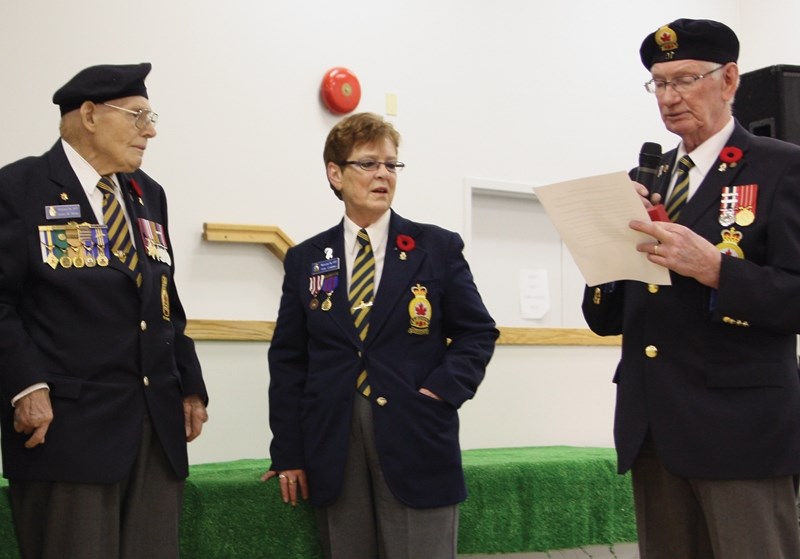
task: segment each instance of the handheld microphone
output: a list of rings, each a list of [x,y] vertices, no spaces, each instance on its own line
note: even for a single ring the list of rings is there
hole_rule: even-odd
[[[639,165],[636,170],[635,181],[644,185],[650,193],[654,183],[658,166],[660,162],[662,153],[662,149],[660,144],[651,142],[645,142],[641,148],[639,156]]]
[[[660,144],[649,142],[645,142],[642,146],[639,156],[639,165],[636,169],[635,178],[634,180],[645,186],[650,193],[656,177],[657,169],[661,159],[662,151]],[[657,204],[649,209],[648,213],[652,221],[669,221],[665,210],[663,204]]]

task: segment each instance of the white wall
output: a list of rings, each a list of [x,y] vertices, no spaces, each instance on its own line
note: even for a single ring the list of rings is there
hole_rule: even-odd
[[[57,138],[58,110],[50,101],[53,92],[77,71],[92,64],[149,61],[155,66],[148,80],[152,105],[161,116],[158,137],[150,144],[143,167],[168,189],[179,286],[190,318],[275,320],[281,279],[281,265],[262,247],[210,244],[200,240],[203,222],[277,225],[298,241],[339,221],[343,208],[327,188],[321,156],[324,137],[337,118],[321,108],[318,91],[323,73],[332,66],[347,66],[360,77],[363,95],[359,109],[383,113],[386,92],[398,95],[399,115],[392,118],[404,138],[399,155],[409,165],[400,180],[395,208],[405,216],[464,232],[464,178],[476,177],[528,184],[544,184],[574,177],[631,168],[643,140],[676,143],[662,128],[652,98],[641,88],[648,75],[638,60],[638,47],[645,33],[677,17],[710,17],[727,22],[741,35],[743,71],[777,63],[800,63],[800,53],[790,22],[799,21],[800,8],[791,1],[676,0],[670,3],[635,0],[540,2],[529,0],[409,0],[389,3],[358,0],[289,2],[180,0],[127,3],[96,0],[4,2],[0,14],[0,70],[3,92],[0,108],[0,164],[45,151]],[[613,390],[610,380],[618,351],[614,348],[541,348],[499,347],[479,395],[463,409],[463,440],[465,448],[551,444],[610,445]],[[191,446],[193,462],[265,456],[268,442],[266,343],[198,343],[212,399],[207,434]]]

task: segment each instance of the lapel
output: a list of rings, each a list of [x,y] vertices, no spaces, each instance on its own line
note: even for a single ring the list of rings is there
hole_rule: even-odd
[[[144,242],[140,233],[140,227],[138,221],[140,217],[146,218],[146,207],[138,202],[138,195],[134,195],[132,186],[130,182],[132,176],[122,173],[117,173],[117,180],[119,181],[122,199],[129,217],[134,246],[138,256],[139,266],[139,271],[142,275],[142,284],[139,290],[142,300],[146,298],[152,287],[152,282],[148,280],[151,270],[144,246]],[[113,257],[114,267],[128,275],[131,281],[135,282],[135,273],[117,259]]]
[[[362,343],[356,332],[350,308],[347,292],[347,266],[344,247],[344,221],[342,220],[339,224],[316,238],[312,243],[313,249],[303,264],[304,268],[301,272],[304,278],[306,274],[310,276],[312,263],[325,259],[325,249],[333,249],[333,257],[340,257],[339,283],[331,296],[332,308],[328,311],[317,310],[313,312],[323,319],[329,319],[333,321],[347,338],[356,346],[361,346]]]
[[[79,204],[81,211],[81,217],[76,221],[97,223],[97,219],[83,187],[74,172],[66,157],[60,138],[46,155],[50,171],[49,177],[53,184],[53,205]],[[132,229],[135,236],[138,231],[137,219],[139,210],[131,202],[129,176],[122,173],[117,173],[117,179],[120,184],[123,199],[132,222]],[[125,274],[135,283],[135,274],[116,258],[112,256],[109,260],[109,267]],[[143,288],[147,283],[145,279],[145,271],[148,267],[143,262],[142,241],[135,237],[134,240],[140,263],[140,270],[143,275]]]
[[[693,228],[700,219],[710,211],[717,212],[720,202],[722,187],[734,185],[736,178],[747,165],[747,152],[749,148],[749,136],[737,122],[734,130],[726,145],[740,148],[744,155],[734,168],[727,164],[723,171],[720,170],[722,163],[719,156],[707,173],[705,178],[698,189],[681,211],[677,223]]]
[[[327,316],[334,321],[348,339],[358,347],[369,346],[378,335],[387,322],[399,299],[404,297],[409,300],[412,296],[411,292],[406,293],[407,287],[427,257],[427,253],[420,245],[418,237],[421,229],[418,225],[399,216],[392,210],[390,219],[389,232],[380,283],[369,318],[370,324],[367,339],[362,343],[356,332],[348,298],[346,281],[347,273],[344,245],[344,230],[343,221],[327,232],[321,235],[312,243],[315,248],[305,264],[308,268],[301,273],[310,273],[310,264],[325,257],[325,248],[332,248],[334,256],[339,255],[341,259],[340,284],[332,295],[332,307],[330,311],[314,311]],[[418,241],[414,250],[407,251],[405,260],[401,259],[396,240],[399,234],[406,235]]]
[[[400,299],[409,300],[414,296],[408,289],[409,284],[427,257],[427,253],[419,241],[420,227],[415,223],[403,218],[392,210],[383,268],[379,288],[370,315],[370,325],[365,345],[369,345],[379,334],[396,308]],[[415,240],[416,244],[414,250],[406,251],[406,260],[400,259],[401,252],[397,246],[397,235],[406,235]]]
[[[664,154],[660,163],[653,188],[652,193],[658,193],[661,197],[661,203],[666,206],[669,186],[673,170],[677,156],[677,148]]]

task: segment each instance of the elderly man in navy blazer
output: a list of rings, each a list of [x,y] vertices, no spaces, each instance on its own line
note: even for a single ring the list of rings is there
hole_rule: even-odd
[[[169,239],[166,201],[163,187],[139,169],[148,141],[156,135],[157,115],[152,111],[144,81],[151,65],[104,65],[85,68],[55,93],[53,100],[61,110],[61,139],[43,156],[26,158],[0,169],[0,415],[3,473],[9,480],[12,511],[22,555],[27,558],[178,558],[178,528],[184,479],[188,474],[187,441],[198,436],[206,419],[206,391],[193,342],[184,333],[186,319],[174,283],[174,257]]]
[[[620,472],[632,471],[641,557],[645,559],[739,559],[800,557],[800,543],[793,477],[800,472],[800,389],[796,351],[800,320],[800,147],[749,133],[731,115],[738,80],[739,41],[730,27],[716,21],[679,19],[645,36],[639,56],[652,77],[645,85],[655,97],[665,127],[681,139],[677,147],[663,155],[652,194],[639,185],[647,205],[664,201],[670,221],[634,222],[630,226],[653,237],[637,247],[651,262],[670,269],[671,286],[655,286],[631,281],[586,288],[583,311],[592,330],[603,335],[623,334],[622,357],[616,372],[617,394],[615,436]]]
[[[283,501],[295,503],[298,497],[309,498],[316,509],[322,547],[327,558],[401,558],[440,559],[456,557],[458,503],[467,498],[460,453],[458,408],[475,394],[494,349],[498,332],[482,301],[462,251],[464,245],[459,235],[435,226],[408,221],[391,210],[398,172],[405,166],[398,159],[399,133],[380,117],[363,112],[344,119],[330,131],[323,153],[329,185],[345,204],[345,217],[338,225],[288,250],[278,319],[269,352],[270,381],[271,469],[263,478],[278,477]]]

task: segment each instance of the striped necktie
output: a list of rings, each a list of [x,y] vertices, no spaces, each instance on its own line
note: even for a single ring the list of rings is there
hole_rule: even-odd
[[[369,313],[373,302],[375,267],[375,262],[368,234],[364,228],[358,232],[357,237],[360,247],[354,263],[349,292],[349,300],[356,330],[362,341],[366,339],[369,325]],[[359,392],[368,398],[372,389],[367,381],[367,372],[365,368],[357,378],[356,387]]]
[[[689,171],[695,165],[687,154],[680,159],[676,170],[677,178],[675,186],[666,206],[667,215],[672,223],[678,219],[680,212],[687,201],[689,192]]]
[[[109,176],[102,176],[96,185],[103,194],[103,201],[102,206],[104,221],[107,228],[107,233],[111,252],[136,275],[137,288],[142,282],[142,275],[138,268],[138,256],[134,247],[125,216],[121,206],[115,194],[115,187]]]

